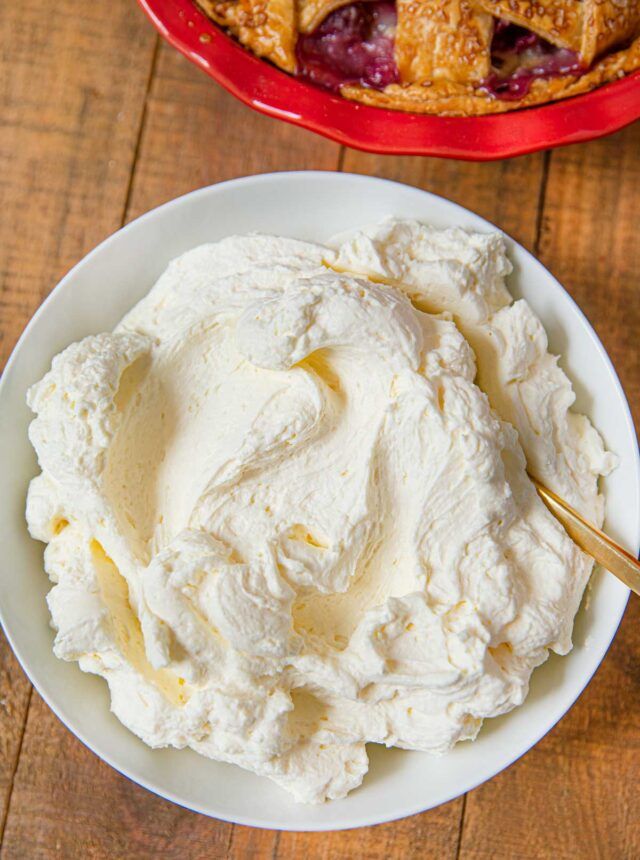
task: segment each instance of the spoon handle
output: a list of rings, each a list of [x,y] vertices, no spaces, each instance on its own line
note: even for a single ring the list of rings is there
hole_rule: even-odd
[[[616,576],[635,593],[640,595],[640,562],[612,539],[595,526],[584,519],[576,510],[550,490],[533,478],[531,478],[540,496],[549,509],[556,517],[576,544],[599,563]]]

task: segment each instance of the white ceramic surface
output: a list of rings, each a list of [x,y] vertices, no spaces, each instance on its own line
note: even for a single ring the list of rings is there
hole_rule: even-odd
[[[186,750],[151,750],[123,727],[109,711],[106,682],[54,658],[45,595],[49,586],[42,567],[42,545],[29,539],[24,520],[25,492],[38,467],[26,434],[31,415],[25,404],[25,390],[47,370],[53,356],[68,344],[88,334],[110,329],[147,291],[172,257],[202,242],[256,230],[321,241],[338,232],[393,216],[415,217],[440,226],[457,225],[483,231],[494,229],[486,221],[451,202],[403,185],[361,176],[312,172],[271,174],[236,180],[194,192],[150,212],[106,240],[65,277],[36,314],[17,345],[0,385],[0,473],[4,481],[0,512],[0,618],[12,646],[35,687],[68,728],[103,759],[136,782],[177,803],[217,818],[262,827],[295,830],[327,830],[369,825],[416,813],[452,799],[500,772],[536,743],[573,704],[601,661],[618,626],[629,593],[610,573],[596,573],[587,606],[577,616],[573,652],[566,658],[553,657],[534,673],[530,696],[522,707],[502,718],[486,722],[476,743],[463,743],[443,758],[370,746],[371,768],[362,786],[345,799],[317,807],[300,806],[269,781]],[[516,269],[509,282],[513,294],[525,296],[545,323],[553,351],[558,352],[578,392],[578,407],[592,418],[610,448],[620,456],[620,467],[603,483],[607,499],[607,528],[613,536],[637,551],[640,538],[640,471],[637,444],[626,400],[606,353],[584,316],[548,271],[516,243],[509,241],[509,250]]]

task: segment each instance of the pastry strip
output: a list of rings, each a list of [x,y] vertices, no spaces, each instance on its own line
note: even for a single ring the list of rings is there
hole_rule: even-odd
[[[310,33],[316,30],[320,25],[332,12],[341,7],[350,4],[353,0],[299,0],[298,7],[298,24],[300,32],[306,34]]]
[[[395,56],[402,82],[419,83],[446,80],[461,82],[480,81],[488,75],[490,70],[490,45],[493,29],[493,22],[491,16],[475,9],[468,0],[396,0],[398,18],[395,41]]]
[[[265,57],[284,70],[294,72],[296,67],[295,54],[295,45],[297,34],[294,0],[196,0],[202,11],[216,23],[227,28],[244,45],[261,57]]]
[[[581,53],[586,62],[590,63],[594,58],[609,48],[619,45],[640,34],[640,0],[583,0],[583,36],[581,48]]]

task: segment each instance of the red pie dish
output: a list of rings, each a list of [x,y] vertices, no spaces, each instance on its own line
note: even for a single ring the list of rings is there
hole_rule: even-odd
[[[209,19],[189,0],[138,0],[141,6],[163,37],[242,102],[265,114],[304,127],[342,144],[380,154],[414,154],[474,160],[501,159],[588,140],[611,133],[640,118],[640,70],[575,97],[510,112],[475,116],[445,116],[392,110],[348,100],[338,93],[339,84],[349,79],[373,88],[371,92],[396,82],[398,72],[388,47],[387,27],[393,15],[393,4],[379,0],[355,17],[351,8],[337,10],[322,26],[341,28],[348,36],[355,28],[364,33],[364,50],[349,56],[346,67],[338,57],[339,72],[336,78],[334,57],[328,65],[322,27],[297,42],[296,53],[299,72],[296,78],[250,52]],[[517,98],[531,82],[518,76],[509,80],[487,81],[501,99]],[[573,58],[560,57],[571,75]],[[557,63],[557,54],[547,62]]]

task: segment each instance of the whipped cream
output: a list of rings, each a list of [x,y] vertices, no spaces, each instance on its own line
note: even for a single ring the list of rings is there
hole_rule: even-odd
[[[441,754],[477,734],[484,718],[505,713],[525,700],[531,673],[550,653],[570,651],[573,620],[592,566],[540,501],[525,471],[526,461],[539,477],[599,523],[604,511],[596,480],[615,465],[587,418],[571,412],[572,387],[548,349],[542,325],[525,301],[512,301],[504,282],[511,269],[502,236],[433,229],[413,221],[391,221],[328,247],[264,235],[237,236],[193,249],[172,262],[153,288],[112,332],[89,337],[65,349],[27,396],[35,415],[29,431],[43,472],[30,483],[26,516],[32,537],[46,542],[45,568],[54,585],[48,596],[57,655],[107,679],[114,714],[149,745],[184,747],[271,778],[303,802],[342,798],[360,783],[368,768],[367,741]]]

